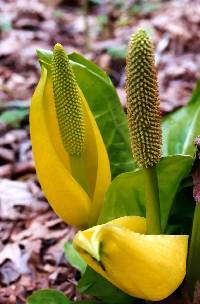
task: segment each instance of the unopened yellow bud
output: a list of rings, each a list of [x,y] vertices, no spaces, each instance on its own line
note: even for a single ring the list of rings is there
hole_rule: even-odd
[[[142,29],[139,29],[131,38],[128,49],[127,64],[127,81],[126,85],[127,89],[127,98],[128,118],[131,140],[133,156],[137,163],[141,164],[144,167],[150,167],[159,162],[161,155],[161,150],[162,138],[159,107],[159,100],[157,82],[157,78],[154,60],[153,49],[153,45],[146,32]]]
[[[54,48],[52,66],[53,88],[57,118],[60,132],[63,144],[65,149],[69,154],[77,156],[84,152],[86,144],[85,128],[84,119],[84,115],[83,110],[81,104],[81,100],[77,83],[71,66],[68,57],[63,48],[61,44],[56,44]]]

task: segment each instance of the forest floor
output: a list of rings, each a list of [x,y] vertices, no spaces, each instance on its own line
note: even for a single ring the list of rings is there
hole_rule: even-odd
[[[62,291],[72,299],[82,299],[76,290],[76,272],[68,263],[64,255],[63,248],[66,241],[72,239],[75,232],[73,228],[63,223],[50,208],[41,190],[36,176],[29,135],[28,114],[31,96],[39,79],[40,69],[36,56],[36,48],[52,49],[56,42],[62,43],[67,52],[76,50],[95,62],[109,74],[118,91],[122,105],[126,108],[125,83],[125,64],[126,48],[131,34],[139,27],[144,27],[150,33],[155,44],[155,49],[162,113],[165,114],[187,103],[191,97],[191,93],[200,74],[200,0],[154,1],[120,1],[115,6],[113,1],[100,0],[98,5],[90,4],[86,20],[80,1],[48,1],[30,0],[28,4],[26,0],[0,0],[0,178],[0,304],[24,304],[26,297],[34,291],[43,288],[54,288]],[[85,32],[85,21],[89,26],[89,39]]]

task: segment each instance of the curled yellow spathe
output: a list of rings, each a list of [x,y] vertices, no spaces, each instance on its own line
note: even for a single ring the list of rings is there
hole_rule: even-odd
[[[70,156],[64,148],[60,133],[56,112],[51,71],[43,66],[40,80],[31,101],[30,116],[30,129],[33,152],[38,178],[44,192],[50,204],[54,210],[66,223],[74,225],[80,228],[86,228],[92,225],[96,224],[105,192],[110,183],[110,170],[108,156],[101,136],[98,128],[83,94],[78,87],[81,98],[82,107],[84,114],[85,121],[86,145],[83,155],[83,162],[86,169],[86,176],[89,187],[88,194],[80,185],[72,175],[70,163]]]
[[[145,235],[146,229],[146,219],[136,216],[129,216],[120,218],[103,225],[96,226],[85,231],[79,232],[76,236],[73,243],[75,248],[85,260],[89,266],[99,273],[113,284],[128,294],[132,296],[152,301],[158,301],[167,297],[175,291],[184,279],[186,270],[186,263],[188,240],[188,236],[182,235]]]

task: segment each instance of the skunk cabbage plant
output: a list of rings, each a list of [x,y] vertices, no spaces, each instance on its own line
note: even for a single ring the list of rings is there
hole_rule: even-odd
[[[32,99],[30,113],[30,128],[31,138],[37,174],[43,190],[49,202],[54,210],[65,222],[76,226],[80,228],[89,227],[97,222],[104,196],[110,182],[110,170],[108,156],[101,135],[83,94],[78,86],[70,64],[67,55],[61,45],[57,44],[54,50],[54,54],[51,69],[47,69],[42,65],[41,78]]]
[[[196,208],[191,189],[195,183],[195,193],[200,193],[199,184],[199,164],[195,166],[195,178],[192,182],[191,173],[195,158],[195,148],[193,142],[196,136],[200,134],[200,83],[194,93],[192,99],[187,106],[161,119],[157,79],[152,41],[143,29],[139,29],[131,38],[128,48],[126,73],[127,111],[127,120],[121,107],[115,90],[108,76],[91,62],[78,54],[68,55],[60,44],[55,45],[53,52],[40,50],[41,77],[32,99],[30,113],[30,130],[37,175],[42,188],[50,204],[57,214],[67,223],[75,226],[79,229],[72,243],[66,243],[65,252],[69,262],[80,271],[82,276],[78,285],[79,291],[93,296],[92,300],[84,303],[120,304],[141,303],[145,301],[159,301],[168,297],[179,287],[186,277],[191,298],[200,278],[200,268],[196,266],[200,254],[199,239],[200,211],[199,198],[195,196]],[[37,292],[28,298],[28,304],[36,304],[44,301],[59,304],[72,302],[59,292],[47,290]],[[187,260],[189,235],[191,238],[188,265]],[[111,175],[114,179],[111,183]]]
[[[170,295],[182,282],[185,276],[188,240],[188,236],[180,235],[162,235],[161,230],[160,211],[159,192],[155,167],[161,157],[161,128],[159,110],[159,102],[155,69],[151,42],[145,31],[141,29],[137,33],[132,36],[129,46],[127,65],[127,95],[129,128],[131,136],[133,155],[136,161],[144,167],[144,175],[146,207],[146,212],[147,222],[144,218],[131,216],[119,218],[105,224],[91,228],[85,231],[78,233],[74,240],[75,247],[88,264],[96,271],[106,278],[115,285],[130,295],[152,301],[161,300]]]

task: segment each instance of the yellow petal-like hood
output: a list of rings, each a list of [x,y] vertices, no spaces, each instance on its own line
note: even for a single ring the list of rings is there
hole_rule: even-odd
[[[86,125],[87,142],[85,156],[85,161],[88,178],[92,190],[91,193],[91,199],[92,201],[89,218],[89,226],[94,226],[97,222],[99,216],[103,201],[105,193],[111,181],[111,176],[109,160],[105,146],[99,130],[97,126],[96,122],[90,110],[88,105],[82,92],[80,91],[82,102],[83,108],[85,113]]]
[[[84,228],[96,224],[100,211],[104,195],[110,183],[110,169],[108,156],[100,133],[95,121],[84,97],[81,91],[80,92],[85,121],[86,131],[86,148],[83,155],[89,187],[88,195],[84,190],[72,176],[70,165],[70,156],[64,149],[57,120],[56,114],[52,80],[51,72],[44,67],[42,67],[41,79],[32,98],[30,113],[30,126],[31,138],[37,174],[43,190],[50,204],[55,211],[65,222],[76,226],[80,228]]]
[[[184,279],[186,268],[186,264],[188,236],[158,235],[148,235],[142,234],[146,231],[145,219],[133,216],[117,219],[106,224],[97,226],[77,234],[74,240],[74,246],[82,256],[88,264],[92,268],[103,276],[112,283],[129,295],[148,300],[155,301],[162,300],[174,292]]]
[[[33,152],[36,165],[37,174],[43,190],[52,207],[55,211],[65,222],[81,227],[86,227],[89,215],[90,206],[91,202],[87,194],[72,177],[69,170],[66,169],[69,167],[67,156],[63,150],[58,154],[52,142],[52,137],[56,132],[56,127],[51,135],[50,131],[54,122],[53,120],[49,121],[47,119],[48,112],[51,110],[47,108],[50,104],[50,99],[47,98],[45,88],[48,79],[47,74],[47,70],[43,68],[40,81],[33,96],[31,104],[30,115],[30,129]],[[59,150],[61,144],[58,136],[57,140],[57,149]],[[51,128],[48,127],[52,122]]]

